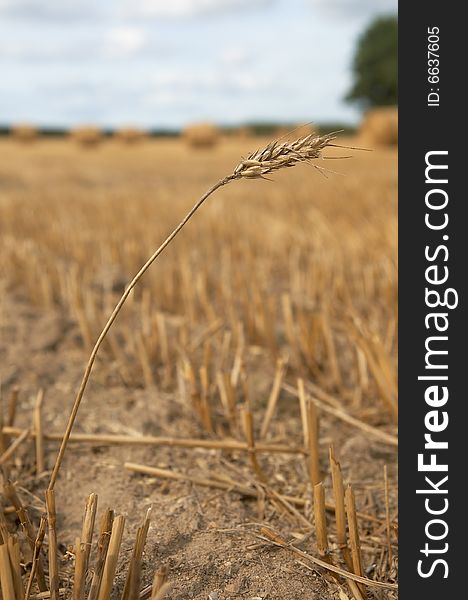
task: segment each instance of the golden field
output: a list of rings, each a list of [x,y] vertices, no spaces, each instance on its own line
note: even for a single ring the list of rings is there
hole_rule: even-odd
[[[97,492],[101,501],[128,515],[129,543],[147,505],[153,504],[153,523],[143,561],[142,584],[149,585],[157,565],[169,564],[170,598],[247,598],[355,597],[369,589],[379,598],[393,598],[396,567],[396,447],[397,255],[397,156],[395,148],[379,147],[370,152],[337,148],[325,149],[325,156],[351,158],[318,161],[321,171],[309,165],[271,174],[271,180],[234,181],[211,196],[143,278],[124,307],[102,348],[76,425],[77,433],[241,441],[250,451],[142,445],[83,442],[70,445],[58,483],[59,539],[73,546],[86,494]],[[36,393],[44,389],[45,473],[52,468],[57,445],[46,433],[61,434],[89,351],[126,284],[197,200],[214,183],[232,172],[240,158],[269,140],[223,138],[215,148],[195,149],[180,139],[144,139],[129,146],[110,139],[88,149],[67,140],[36,140],[27,144],[0,138],[0,217],[2,364],[1,374],[4,406],[18,389],[16,417],[6,433],[14,437],[30,425]],[[339,457],[345,483],[352,483],[357,505],[363,576],[390,584],[386,589],[359,586],[341,575],[318,578],[297,562],[307,560],[270,545],[263,530],[259,561],[249,547],[258,542],[247,523],[268,526],[289,542],[313,531],[300,550],[314,556],[326,556],[339,568],[356,574],[356,563],[340,550],[340,526],[327,506],[328,549],[324,551],[316,534],[318,516],[313,509],[314,447],[326,505],[339,502],[329,472],[329,445]],[[41,510],[47,476],[30,480],[35,467],[34,446],[24,442],[11,462],[11,478],[34,492],[36,513]],[[150,480],[123,467],[125,462],[140,463],[184,474],[188,479],[171,482],[154,473]],[[72,584],[76,545],[67,563],[60,553],[60,584],[66,591]],[[223,490],[195,486],[194,476],[232,482]],[[254,451],[260,443],[300,448],[296,453]],[[126,573],[118,570],[112,598],[120,597]],[[360,146],[359,138],[338,138],[343,146]],[[315,441],[308,430],[315,419],[320,426]],[[296,498],[297,504],[279,501],[274,494]],[[353,523],[348,521],[349,547],[353,550]],[[184,517],[171,512],[180,501]]]

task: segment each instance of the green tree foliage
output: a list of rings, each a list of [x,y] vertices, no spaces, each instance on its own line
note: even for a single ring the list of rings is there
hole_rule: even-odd
[[[392,16],[376,18],[359,39],[353,62],[354,83],[346,98],[349,102],[356,102],[365,108],[397,104],[397,68],[398,34],[397,18]]]

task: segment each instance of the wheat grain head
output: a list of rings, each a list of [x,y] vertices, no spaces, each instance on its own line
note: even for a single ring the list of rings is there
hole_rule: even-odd
[[[278,140],[272,141],[263,148],[252,153],[238,164],[235,169],[231,179],[248,178],[261,178],[265,175],[280,169],[292,167],[298,164],[321,158],[323,149],[329,146],[333,146],[332,141],[336,139],[336,133],[331,133],[322,136],[314,134],[310,134],[290,142],[281,142]]]

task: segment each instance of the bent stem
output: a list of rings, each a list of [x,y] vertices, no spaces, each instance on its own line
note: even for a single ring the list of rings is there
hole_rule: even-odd
[[[271,142],[264,147],[250,154],[237,165],[232,174],[220,180],[202,196],[173,231],[136,274],[122,295],[97,340],[89,357],[79,389],[74,402],[49,483],[48,490],[53,490],[76,417],[82,399],[99,349],[108,332],[126,300],[133,289],[150,266],[174,238],[208,197],[221,187],[234,180],[243,178],[252,179],[258,178],[265,179],[267,174],[303,163],[314,164],[310,161],[322,158],[322,152],[327,146],[331,146],[336,136],[334,132],[323,136],[311,134],[293,141],[280,143],[278,139]]]
[[[237,177],[232,175],[220,180],[207,191],[195,204],[179,224],[151,256],[141,268],[128,285],[115,307],[96,341],[88,360],[67,424],[61,443],[48,486],[48,490],[53,490],[56,482],[66,449],[84,393],[86,389],[97,354],[106,336],[128,297],[133,289],[147,270],[175,237],[210,195]]]

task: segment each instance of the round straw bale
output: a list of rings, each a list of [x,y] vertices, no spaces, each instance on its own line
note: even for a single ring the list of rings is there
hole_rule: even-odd
[[[101,130],[97,127],[93,126],[79,126],[72,130],[70,134],[71,139],[72,139],[79,144],[84,147],[93,147],[99,144],[103,139],[103,134]]]
[[[397,107],[391,106],[372,109],[365,114],[360,128],[360,135],[367,141],[372,144],[389,146],[398,144],[398,112]]]
[[[114,135],[116,139],[126,144],[134,144],[139,142],[143,140],[146,136],[145,131],[136,127],[124,127],[117,130]]]
[[[216,126],[210,123],[198,123],[186,127],[183,132],[183,137],[191,148],[212,148],[220,141],[220,131]]]
[[[234,135],[237,139],[244,140],[248,139],[252,137],[252,131],[250,127],[246,126],[240,126],[235,130]]]
[[[23,143],[29,143],[35,141],[39,137],[39,133],[37,128],[30,124],[24,123],[19,123],[12,126],[10,134],[14,139],[19,141]]]

